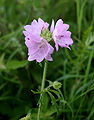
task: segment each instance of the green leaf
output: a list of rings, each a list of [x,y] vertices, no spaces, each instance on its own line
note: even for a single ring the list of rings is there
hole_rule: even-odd
[[[75,94],[76,96],[78,94],[86,88],[90,87],[90,84],[91,86],[93,82],[94,84],[94,80],[92,80],[90,81],[78,89]]]
[[[50,93],[48,90],[47,92],[49,95],[50,96],[52,105],[54,105],[57,111],[58,114],[58,108],[55,97],[51,94],[53,93]]]
[[[51,90],[50,91],[57,95],[57,96],[60,101],[61,97],[58,91],[54,90],[49,89]]]
[[[13,70],[24,67],[27,65],[28,61],[27,60],[21,61],[16,60],[13,60],[9,61],[6,65],[7,69],[15,69]]]
[[[6,69],[4,62],[4,58],[5,54],[2,54],[0,57],[0,69],[2,70]]]
[[[7,84],[7,82],[4,83],[0,85],[0,90],[4,88]]]
[[[38,90],[37,91],[31,90],[34,94],[41,94],[42,92]]]

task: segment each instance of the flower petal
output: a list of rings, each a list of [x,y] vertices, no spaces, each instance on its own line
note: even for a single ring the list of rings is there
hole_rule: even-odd
[[[63,24],[62,29],[63,31],[67,31],[69,29],[69,25],[67,24]]]
[[[49,54],[53,54],[54,50],[54,49],[49,43]]]
[[[54,20],[52,20],[52,23],[50,28],[51,34],[54,30]]]
[[[59,19],[56,23],[56,24],[55,28],[59,28],[57,27],[62,28],[60,27],[64,24],[63,23],[62,19]]]
[[[32,32],[32,28],[31,25],[27,25],[23,27],[25,28],[24,29],[27,31]]]
[[[39,23],[34,19],[31,24],[33,26],[35,26]]]
[[[68,46],[73,44],[73,40],[70,38],[61,38],[63,39],[58,39],[57,41],[59,45],[59,46],[64,47],[66,47],[70,49],[71,48]]]
[[[71,32],[69,31],[67,31],[63,33],[64,37],[71,37]]]
[[[28,48],[28,50],[30,50],[29,58],[28,59],[29,61],[36,60],[38,62],[42,62],[45,57],[47,56],[48,52],[48,46],[44,43],[42,44],[38,44],[37,48],[36,46],[37,50],[34,49],[35,52],[31,52],[32,50],[32,48]]]
[[[45,29],[44,28],[48,29],[49,25],[46,21],[45,23],[40,17],[38,20],[39,26],[40,24],[41,29]]]
[[[53,59],[49,53],[45,58],[45,59],[49,61],[53,61]]]
[[[23,31],[23,33],[25,36],[29,36],[30,35],[29,32],[25,31]]]
[[[33,22],[31,24],[32,29],[32,33],[30,34],[36,35],[40,35],[41,31],[39,23],[35,20],[33,20]]]
[[[33,56],[29,56],[28,59],[28,61],[32,61],[35,60],[35,56],[31,55]]]
[[[40,46],[40,47],[36,53],[36,61],[39,62],[40,62],[47,56],[48,52],[48,46],[47,45],[44,45]]]
[[[35,51],[38,51],[38,48],[39,44],[38,43],[34,43],[29,47],[28,48],[28,55],[31,55],[37,52]]]
[[[57,52],[59,48],[58,45],[56,37],[54,39],[56,50]]]

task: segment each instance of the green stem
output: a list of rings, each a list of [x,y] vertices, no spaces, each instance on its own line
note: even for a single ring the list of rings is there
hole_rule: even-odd
[[[44,71],[43,72],[43,76],[41,88],[41,91],[43,91],[45,86],[45,82],[47,69],[47,61],[45,59]],[[40,120],[40,110],[41,104],[39,104],[39,107],[37,116],[37,120]],[[41,92],[40,99],[42,95],[42,94]]]
[[[45,59],[44,71],[43,72],[43,76],[41,88],[41,91],[43,91],[45,84],[46,75],[47,69],[47,61]]]

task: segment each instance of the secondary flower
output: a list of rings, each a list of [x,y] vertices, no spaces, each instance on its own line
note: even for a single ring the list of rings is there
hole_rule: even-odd
[[[54,48],[48,43],[51,39],[52,35],[49,31],[48,28],[49,24],[46,22],[45,22],[40,18],[39,17],[38,22],[36,20],[32,20],[34,21],[30,24],[32,25],[27,25],[23,28],[27,31],[23,31],[23,32],[25,36],[25,43],[28,48],[28,56],[29,54],[28,60],[31,61],[36,60],[38,62],[42,62],[44,58],[45,59],[48,59],[46,60],[51,61],[53,60],[51,56],[52,53],[53,55]]]
[[[56,49],[58,52],[58,46],[65,47],[70,49],[69,45],[72,45],[73,44],[73,40],[71,38],[71,32],[69,31],[67,31],[69,27],[69,25],[67,24],[63,24],[63,23],[62,19],[59,19],[56,23],[55,28],[54,25],[54,20],[52,20],[52,24],[50,30],[52,32],[52,36],[54,40]]]

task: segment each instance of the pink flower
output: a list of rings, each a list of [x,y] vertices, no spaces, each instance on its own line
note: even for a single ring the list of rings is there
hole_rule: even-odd
[[[71,32],[69,31],[67,31],[69,27],[69,25],[67,24],[63,24],[63,23],[62,19],[59,19],[56,23],[55,28],[54,25],[54,20],[52,20],[52,24],[50,30],[52,32],[52,36],[54,40],[56,49],[58,52],[58,45],[62,47],[65,47],[70,49],[69,45],[72,45],[73,44],[73,40],[71,38]]]
[[[28,56],[29,54],[28,60],[31,61],[36,60],[38,62],[42,62],[44,58],[45,59],[48,59],[46,60],[51,61],[53,60],[51,56],[52,53],[53,55],[54,48],[48,43],[46,39],[45,39],[41,36],[41,32],[45,29],[47,30],[49,25],[46,21],[45,23],[40,17],[38,20],[38,23],[36,20],[32,20],[34,21],[30,24],[32,25],[27,25],[23,28],[27,31],[23,31],[23,32],[25,36],[25,43],[28,48]]]

